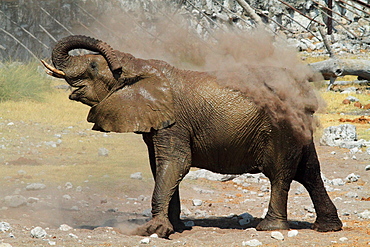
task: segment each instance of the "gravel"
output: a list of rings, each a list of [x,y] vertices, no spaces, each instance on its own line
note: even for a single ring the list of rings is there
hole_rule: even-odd
[[[32,229],[30,233],[31,235],[31,237],[36,238],[42,238],[46,237],[47,233],[46,232],[43,228],[39,227],[36,227]]]

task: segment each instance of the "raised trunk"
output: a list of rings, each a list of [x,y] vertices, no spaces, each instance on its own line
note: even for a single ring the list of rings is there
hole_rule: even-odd
[[[76,49],[86,49],[91,51],[98,52],[105,57],[109,65],[112,72],[118,72],[121,70],[121,66],[112,48],[106,43],[100,40],[95,39],[90,37],[79,35],[75,35],[73,36],[69,36],[62,39],[57,43],[53,50],[52,55],[52,59],[54,66],[58,69],[62,70],[67,68],[73,64],[72,60],[73,62],[74,57],[69,55],[69,51]]]

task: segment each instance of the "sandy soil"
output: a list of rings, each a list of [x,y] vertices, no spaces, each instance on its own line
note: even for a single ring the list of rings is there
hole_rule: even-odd
[[[147,221],[149,217],[142,214],[150,210],[150,201],[153,185],[153,180],[150,175],[145,148],[139,136],[133,134],[123,135],[98,133],[78,127],[68,127],[64,128],[0,119],[2,129],[0,137],[0,222],[8,222],[12,228],[5,232],[0,232],[0,246],[34,246],[140,246],[144,237],[127,235],[131,230]],[[352,154],[346,149],[317,146],[323,172],[329,180],[340,178],[344,180],[347,175],[354,173],[361,176],[358,181],[340,186],[332,185],[329,193],[337,207],[345,228],[340,232],[319,233],[310,229],[314,219],[311,202],[306,191],[297,183],[293,183],[290,193],[288,211],[291,228],[298,230],[298,236],[288,238],[288,231],[280,231],[286,239],[278,240],[271,238],[271,232],[258,232],[254,229],[268,205],[269,193],[260,190],[268,185],[267,181],[252,182],[248,185],[242,186],[231,181],[219,182],[202,179],[182,181],[181,199],[184,210],[184,221],[192,221],[195,225],[191,230],[171,235],[169,239],[150,238],[149,246],[242,246],[244,241],[257,239],[265,246],[370,246],[370,220],[360,218],[359,213],[370,209],[370,171],[365,170],[370,158],[365,150],[361,153]],[[18,195],[27,199],[27,204],[17,207],[12,207],[6,202],[5,196]],[[35,226],[41,226],[48,234],[42,238],[31,238],[30,233]],[[251,223],[243,226],[239,225],[240,215],[247,212],[255,217]],[[27,184],[40,183],[45,184],[46,188],[39,190],[26,190]],[[109,156],[98,156],[99,145],[109,150]],[[142,172],[143,176],[141,180],[130,178],[130,173]],[[192,199],[202,199],[202,206],[193,206]],[[58,229],[64,223],[74,228],[66,231]]]

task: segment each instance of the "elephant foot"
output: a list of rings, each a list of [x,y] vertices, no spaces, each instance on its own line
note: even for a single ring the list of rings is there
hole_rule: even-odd
[[[166,218],[154,217],[148,222],[142,226],[139,227],[132,232],[133,235],[149,236],[155,233],[161,238],[168,238],[173,232],[174,234],[174,229],[172,225],[168,219]]]
[[[316,219],[315,224],[314,222],[312,229],[321,232],[338,231],[342,230],[342,227],[343,225],[340,219],[336,216],[336,217],[328,219],[329,218],[323,219]]]
[[[263,220],[257,225],[256,230],[261,231],[281,230],[288,230],[290,229],[289,224],[286,220],[284,222],[283,220],[271,219],[266,218]]]

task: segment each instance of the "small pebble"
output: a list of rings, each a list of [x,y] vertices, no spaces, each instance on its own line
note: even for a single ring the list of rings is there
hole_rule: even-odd
[[[348,238],[344,237],[342,237],[338,240],[342,242],[348,241]]]
[[[367,165],[365,168],[366,171],[369,171],[370,169],[370,165]]]
[[[149,244],[151,240],[149,239],[151,238],[144,238],[139,242],[142,244]]]
[[[140,180],[144,177],[142,177],[142,173],[141,172],[137,172],[130,175],[131,180],[132,179],[136,179]]]
[[[74,229],[72,227],[66,224],[62,224],[61,226],[60,224],[59,230],[64,231],[68,231]]]
[[[288,233],[288,237],[294,237],[298,235],[298,231],[296,230],[290,230]]]
[[[278,240],[284,240],[284,237],[282,233],[278,231],[275,231],[271,232],[271,237]]]
[[[201,206],[203,202],[203,201],[199,199],[195,199],[192,201],[194,206]]]
[[[46,236],[47,234],[45,230],[43,228],[39,227],[36,227],[32,229],[31,232],[31,237],[36,238],[42,238]]]
[[[9,223],[5,222],[0,222],[0,230],[1,232],[5,232],[11,229],[11,227]]]
[[[154,233],[155,234],[150,235],[150,238],[158,238],[159,237],[158,234]]]
[[[242,242],[242,246],[258,246],[263,244],[258,240],[256,239],[251,239],[253,240],[245,241]]]
[[[69,233],[69,236],[72,238],[76,238],[77,240],[78,236],[72,233]]]

